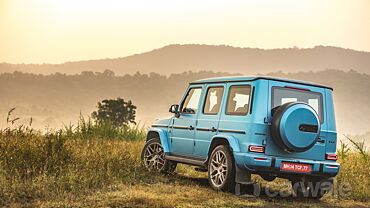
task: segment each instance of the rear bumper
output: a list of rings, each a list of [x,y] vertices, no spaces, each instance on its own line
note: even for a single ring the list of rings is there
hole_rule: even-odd
[[[335,162],[300,159],[288,158],[271,156],[262,154],[256,154],[246,153],[234,152],[234,157],[237,164],[239,168],[247,170],[256,173],[263,173],[272,174],[284,178],[288,178],[293,175],[304,175],[326,177],[333,177],[337,175],[340,168],[340,164]],[[307,173],[303,172],[295,172],[283,170],[281,169],[282,165],[282,162],[300,163],[307,164],[311,165],[311,172]]]

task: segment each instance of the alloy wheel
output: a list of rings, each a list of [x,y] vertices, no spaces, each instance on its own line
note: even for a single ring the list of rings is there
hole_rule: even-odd
[[[226,179],[227,175],[227,160],[226,156],[224,152],[220,150],[218,150],[218,151],[214,153],[212,159],[211,157],[210,172],[210,178],[213,184],[217,187],[222,186],[224,183]]]
[[[146,168],[159,170],[163,169],[163,168],[165,164],[164,152],[161,144],[155,142],[150,144],[145,148],[144,153],[143,161]]]

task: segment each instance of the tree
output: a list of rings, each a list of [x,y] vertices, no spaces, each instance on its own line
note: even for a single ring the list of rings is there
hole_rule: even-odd
[[[130,123],[136,124],[134,120],[135,120],[136,106],[132,104],[131,99],[127,102],[125,102],[123,98],[118,98],[116,99],[106,99],[100,102],[98,102],[98,110],[93,112],[92,114],[92,118],[97,122],[102,123],[110,123],[116,127],[126,126]]]

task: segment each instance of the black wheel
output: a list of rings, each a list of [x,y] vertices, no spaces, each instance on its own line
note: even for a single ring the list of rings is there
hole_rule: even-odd
[[[165,154],[163,150],[163,148],[160,142],[159,138],[153,138],[146,142],[143,149],[141,154],[141,158],[143,162],[144,167],[148,169],[159,171],[163,173],[171,173],[175,171],[177,164],[176,162],[170,161],[165,159]]]
[[[235,187],[235,164],[233,156],[228,146],[224,145],[220,145],[214,148],[209,159],[208,166],[208,179],[211,186],[214,190],[223,191],[233,191]]]
[[[298,198],[318,199],[322,198],[333,186],[333,180],[331,179],[324,179],[326,180],[320,179],[307,179],[303,178],[302,180],[298,181],[297,180],[291,181],[293,191]]]
[[[276,179],[276,176],[275,176],[268,174],[260,174],[261,177],[265,180],[270,182]]]

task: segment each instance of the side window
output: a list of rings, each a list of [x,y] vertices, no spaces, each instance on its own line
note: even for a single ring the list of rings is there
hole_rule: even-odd
[[[188,93],[182,105],[181,110],[182,113],[195,114],[197,111],[201,94],[202,89],[200,88],[191,88]]]
[[[221,105],[224,88],[222,87],[209,87],[207,93],[203,111],[204,114],[218,114],[219,110]]]
[[[241,85],[239,86],[232,86],[230,87],[228,97],[226,109],[226,114],[229,115],[247,115],[248,112],[251,88],[249,85]]]

